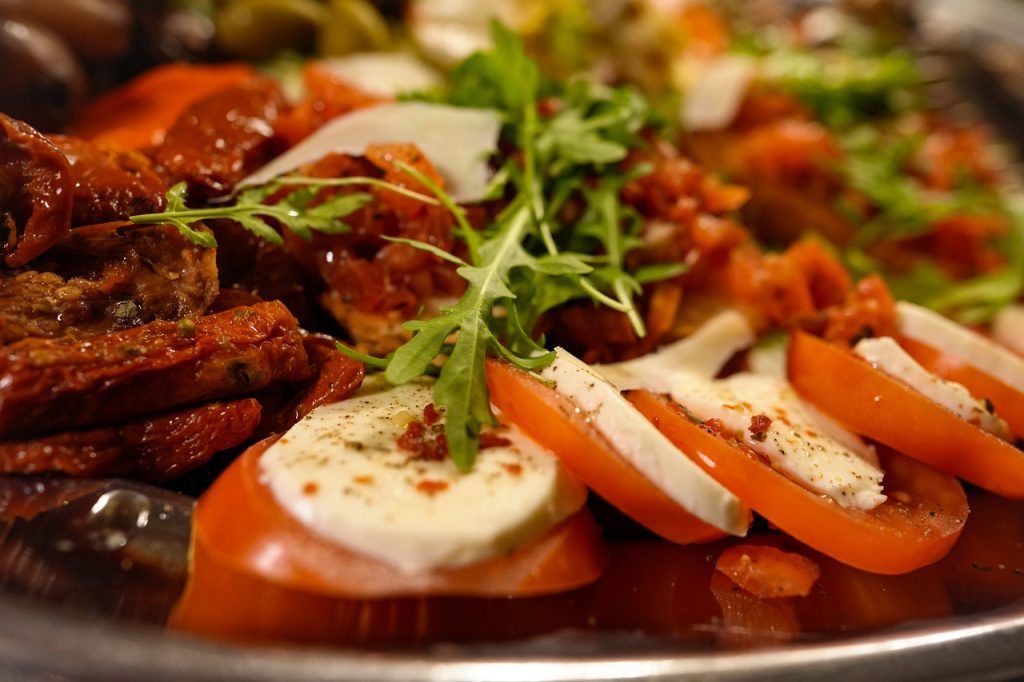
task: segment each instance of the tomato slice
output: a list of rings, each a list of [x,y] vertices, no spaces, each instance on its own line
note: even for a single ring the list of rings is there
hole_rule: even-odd
[[[563,593],[514,599],[469,597],[410,597],[375,599],[356,599],[325,595],[290,588],[223,564],[201,544],[194,545],[192,574],[187,590],[175,606],[167,626],[173,629],[229,641],[376,646],[423,644],[441,641],[494,641],[535,636],[562,629],[587,627],[589,588]]]
[[[1007,497],[1024,498],[1024,452],[959,417],[923,395],[879,371],[841,346],[828,343],[803,332],[796,332],[790,337],[788,363],[790,380],[799,393],[852,430],[878,441],[923,462]]]
[[[620,456],[603,435],[590,425],[585,415],[569,400],[530,374],[507,363],[489,360],[486,370],[491,400],[508,418],[533,439],[555,454],[575,477],[628,516],[664,538],[681,544],[711,540],[727,536],[721,530],[695,517],[670,498],[656,485]]]
[[[839,561],[870,572],[889,574],[904,573],[934,562],[946,554],[957,539],[968,514],[966,495],[956,479],[893,452],[879,452],[884,471],[887,501],[870,511],[845,508],[791,480],[742,449],[707,431],[688,417],[680,405],[646,391],[634,391],[627,395],[635,406],[687,455],[769,521],[796,539]]]
[[[248,449],[223,473],[197,503],[194,515],[194,542],[213,559],[240,572],[251,574],[296,590],[344,597],[375,598],[408,595],[526,596],[561,592],[595,581],[600,575],[606,562],[606,550],[601,542],[599,529],[585,507],[540,538],[511,552],[466,567],[410,573],[317,536],[278,504],[272,493],[259,480],[258,458],[274,441],[266,440]]]
[[[904,337],[899,339],[900,346],[926,369],[945,379],[957,382],[966,387],[975,397],[990,400],[994,406],[998,415],[1004,419],[1015,436],[1024,436],[1024,395],[999,379],[969,364],[957,356],[944,352],[924,343]]]

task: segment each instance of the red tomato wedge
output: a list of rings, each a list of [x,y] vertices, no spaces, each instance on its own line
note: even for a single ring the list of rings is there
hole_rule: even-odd
[[[900,346],[926,369],[943,378],[962,384],[977,398],[990,400],[994,406],[998,415],[1006,421],[1012,433],[1019,437],[1024,436],[1024,394],[1006,384],[997,378],[972,366],[957,356],[944,352],[924,343],[907,338],[899,338]]]
[[[905,573],[938,560],[947,553],[958,537],[968,514],[965,492],[955,479],[893,452],[880,452],[887,501],[868,512],[843,507],[791,480],[746,451],[709,432],[689,418],[678,404],[645,391],[635,391],[627,395],[635,406],[687,455],[769,521],[796,539],[839,561],[870,572],[889,574]]]
[[[358,598],[376,598],[411,595],[528,596],[561,592],[593,582],[599,577],[608,558],[597,526],[586,508],[574,514],[539,539],[512,552],[465,567],[410,573],[320,538],[278,504],[271,492],[259,481],[258,457],[274,442],[267,439],[250,448],[231,465],[199,500],[194,513],[194,542],[213,559],[237,571],[261,577],[288,588],[327,595]]]
[[[607,439],[590,424],[585,415],[569,400],[530,374],[507,363],[489,360],[486,369],[491,401],[511,421],[534,440],[555,454],[575,477],[631,518],[664,538],[681,544],[704,541],[724,537],[725,533],[693,516],[669,497],[655,484],[617,454]]]
[[[1007,497],[1024,498],[1024,452],[963,419],[921,394],[879,371],[841,346],[828,343],[803,332],[796,332],[791,336],[788,355],[789,380],[800,394],[852,430],[876,440],[925,463]]]
[[[159,144],[166,132],[189,106],[217,92],[239,84],[255,76],[256,72],[249,66],[241,63],[216,65],[170,64],[151,69],[127,84],[100,97],[91,103],[75,123],[74,134],[87,139],[111,143],[127,149],[141,149]]]

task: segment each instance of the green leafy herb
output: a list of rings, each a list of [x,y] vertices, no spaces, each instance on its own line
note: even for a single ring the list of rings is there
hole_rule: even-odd
[[[833,128],[844,128],[868,119],[897,114],[921,106],[920,90],[923,80],[912,57],[906,52],[894,50],[858,54],[847,49],[823,50],[799,50],[791,47],[776,50],[762,60],[762,75],[766,80],[791,93],[814,111],[818,119]]]
[[[437,204],[439,200],[373,177],[313,178],[298,176],[284,176],[264,185],[243,189],[231,205],[191,208],[187,208],[187,186],[183,181],[171,187],[166,194],[167,203],[165,212],[135,215],[130,219],[137,224],[173,224],[192,242],[204,247],[216,247],[216,241],[210,233],[194,228],[195,223],[212,219],[226,219],[235,221],[257,236],[271,243],[280,244],[284,241],[273,223],[278,224],[302,239],[309,240],[314,232],[336,234],[348,231],[348,226],[341,219],[357,211],[372,200],[372,195],[365,192],[320,196],[321,189],[332,187],[375,186],[432,204]],[[275,203],[267,203],[272,197],[276,198]]]
[[[490,352],[527,369],[539,368],[554,358],[530,334],[542,314],[565,302],[588,298],[626,313],[638,335],[644,335],[644,324],[633,302],[643,283],[674,276],[682,271],[674,264],[656,264],[639,273],[628,272],[625,256],[638,245],[639,220],[618,198],[624,183],[648,171],[643,167],[624,177],[618,166],[632,148],[642,145],[639,132],[655,122],[643,100],[633,90],[606,88],[579,80],[561,88],[542,79],[536,64],[527,57],[519,37],[496,22],[493,26],[494,50],[475,54],[454,69],[446,102],[453,105],[496,108],[504,118],[503,137],[519,151],[518,157],[504,164],[492,189],[514,196],[503,212],[481,233],[466,226],[461,211],[437,186],[427,185],[441,203],[454,212],[470,255],[465,263],[424,243],[405,242],[453,262],[468,286],[461,299],[432,319],[411,321],[404,326],[415,334],[391,356],[385,375],[392,383],[404,383],[441,364],[434,390],[435,403],[445,409],[447,444],[454,462],[464,471],[475,461],[481,427],[493,421],[484,374],[485,359]],[[571,202],[582,207],[582,218],[563,221],[560,211]],[[541,117],[538,101],[553,96],[553,112]]]
[[[496,23],[493,27],[494,50],[474,54],[453,70],[450,91],[428,96],[458,106],[493,108],[503,115],[503,139],[517,152],[506,159],[488,191],[489,199],[508,198],[507,207],[483,230],[473,230],[462,207],[429,178],[407,164],[399,166],[431,192],[430,197],[372,178],[323,179],[285,176],[266,185],[243,190],[231,205],[188,209],[183,184],[171,189],[166,212],[132,218],[139,223],[170,222],[199,244],[214,245],[211,235],[194,227],[199,220],[231,218],[267,241],[281,242],[280,228],[307,239],[314,232],[333,233],[347,229],[342,219],[371,200],[365,192],[324,196],[323,188],[375,186],[447,208],[455,219],[455,233],[466,245],[465,259],[418,240],[390,238],[454,264],[468,286],[460,299],[434,317],[405,323],[413,337],[387,358],[372,358],[344,346],[341,352],[384,371],[388,380],[399,385],[424,374],[437,375],[433,399],[444,411],[447,446],[455,464],[465,471],[474,464],[482,426],[493,422],[484,370],[487,355],[497,355],[525,369],[539,369],[554,358],[531,334],[537,322],[548,310],[573,300],[587,299],[625,313],[639,336],[646,330],[633,301],[643,284],[678,275],[683,267],[677,264],[649,264],[634,272],[627,267],[627,255],[638,245],[639,217],[619,200],[623,184],[649,171],[640,167],[624,175],[619,166],[631,149],[643,144],[639,134],[657,123],[644,100],[631,90],[607,88],[580,80],[561,87],[543,79],[516,34]],[[542,116],[540,102],[550,97],[552,103]],[[570,206],[573,219],[562,216]]]
[[[839,207],[857,227],[852,244],[844,253],[844,259],[854,274],[863,275],[873,272],[883,272],[896,298],[920,303],[970,325],[988,321],[1004,306],[1018,297],[1024,288],[1024,240],[1021,235],[1020,219],[995,190],[980,187],[965,175],[951,191],[939,192],[929,190],[907,170],[921,143],[920,136],[883,135],[873,128],[857,127],[841,138],[845,154],[841,171],[849,185],[870,201],[872,214],[869,218],[847,207]],[[939,221],[954,215],[993,215],[1005,215],[1013,226],[1001,242],[998,249],[1008,257],[1007,265],[995,271],[964,280],[955,280],[930,261],[921,258],[906,272],[886,272],[881,263],[868,255],[866,249],[877,242],[904,240],[929,233]]]

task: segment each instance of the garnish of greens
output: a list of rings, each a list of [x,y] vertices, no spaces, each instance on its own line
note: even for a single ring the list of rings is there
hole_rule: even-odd
[[[849,40],[829,49],[815,50],[782,45],[752,34],[739,49],[759,57],[762,79],[798,98],[837,136],[844,154],[837,170],[849,186],[869,201],[873,209],[870,218],[841,203],[836,208],[857,228],[851,243],[843,249],[842,258],[856,277],[882,272],[896,298],[920,303],[968,325],[988,322],[1006,305],[1018,299],[1024,291],[1024,211],[1001,190],[981,187],[965,176],[950,191],[938,192],[929,190],[906,171],[924,139],[922,134],[904,134],[886,123],[924,106],[923,87],[926,81],[911,53],[876,44],[854,29]],[[1006,263],[994,271],[959,281],[949,276],[936,264],[922,257],[906,272],[887,272],[883,264],[868,254],[869,248],[878,242],[908,239],[930,233],[938,222],[953,215],[994,215],[1004,215],[1011,229],[994,244],[1006,258]]]
[[[852,242],[844,251],[844,259],[854,274],[858,276],[885,270],[866,250],[879,241],[908,239],[929,233],[939,221],[955,215],[1001,215],[1007,219],[1008,232],[997,240],[996,247],[1006,258],[1006,263],[996,270],[963,280],[955,280],[930,260],[920,259],[904,272],[884,272],[894,297],[924,305],[966,324],[979,324],[989,321],[1006,305],[1019,298],[1024,289],[1024,214],[997,190],[982,187],[964,177],[952,190],[941,192],[929,190],[905,171],[923,139],[916,136],[884,136],[871,127],[860,126],[840,135],[844,156],[841,171],[850,186],[870,201],[875,214],[868,220],[841,204],[837,208],[857,226]]]
[[[658,124],[644,100],[630,88],[611,89],[580,80],[561,85],[544,80],[516,34],[497,23],[492,26],[494,49],[472,55],[453,70],[447,92],[423,95],[450,105],[496,109],[503,117],[502,138],[517,152],[496,172],[492,196],[510,199],[492,223],[479,232],[470,226],[463,210],[443,190],[410,166],[401,167],[431,191],[430,197],[371,178],[316,179],[287,176],[240,193],[233,205],[188,209],[183,186],[172,188],[165,213],[133,217],[137,223],[173,223],[194,242],[212,246],[212,236],[191,227],[196,220],[230,218],[270,242],[282,241],[268,220],[304,238],[314,231],[333,233],[347,229],[341,219],[367,203],[371,195],[362,192],[340,195],[319,203],[312,201],[323,187],[376,185],[446,207],[456,219],[456,234],[465,244],[466,259],[414,240],[395,239],[453,263],[468,286],[460,299],[434,317],[405,323],[413,337],[385,359],[344,351],[371,366],[384,370],[387,380],[400,385],[425,374],[437,375],[433,400],[446,414],[445,434],[452,461],[462,470],[470,470],[476,458],[482,426],[494,423],[484,372],[487,354],[497,355],[525,369],[537,369],[552,361],[554,355],[530,335],[542,314],[563,303],[586,298],[626,314],[637,336],[645,335],[644,323],[633,302],[643,284],[682,274],[682,263],[654,264],[630,271],[625,256],[639,244],[640,217],[619,199],[623,184],[647,171],[639,167],[624,175],[618,163],[642,143],[640,132]],[[538,103],[550,97],[555,103],[553,113],[541,116]],[[576,210],[572,220],[564,219],[562,211],[571,203]]]

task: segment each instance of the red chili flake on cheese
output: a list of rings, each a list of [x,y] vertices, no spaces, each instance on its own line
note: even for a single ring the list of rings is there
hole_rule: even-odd
[[[521,464],[515,463],[507,463],[503,465],[505,469],[510,475],[515,476],[521,475],[523,468]]]
[[[303,494],[310,496],[315,495],[319,491],[319,487],[317,483],[313,482],[306,482],[302,489]]]
[[[367,475],[358,475],[353,477],[353,481],[358,484],[364,485],[368,485],[373,484],[374,480],[373,476]]]
[[[772,422],[771,418],[764,414],[757,414],[752,417],[750,425],[748,429],[755,441],[764,441]]]
[[[438,493],[445,491],[449,486],[448,482],[425,479],[419,482],[416,486],[417,490],[426,494],[432,497]]]
[[[446,437],[444,431],[444,424],[440,422],[440,413],[432,403],[428,403],[424,409],[422,419],[413,419],[406,426],[405,431],[395,440],[399,447],[412,453],[416,459],[422,459],[432,461],[442,461],[448,456],[448,449]],[[508,445],[512,442],[490,431],[481,433],[479,448],[483,449]]]
[[[479,446],[481,450],[492,447],[501,447],[510,445],[511,441],[493,432],[487,431],[480,434]]]
[[[399,447],[413,453],[415,458],[433,461],[439,461],[445,459],[448,453],[446,438],[443,431],[443,425],[435,424],[429,427],[419,420],[413,420],[408,423],[405,430],[398,438],[396,442]]]

